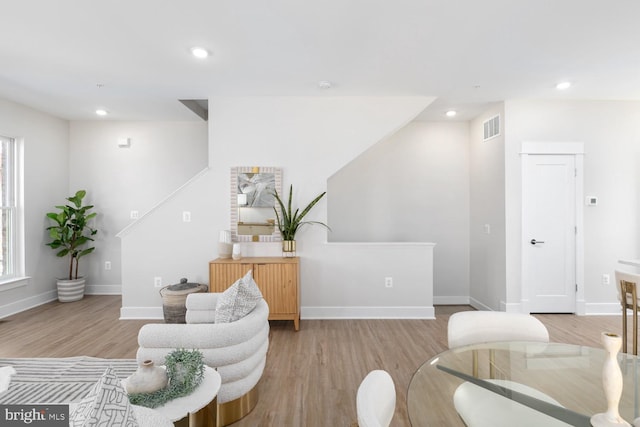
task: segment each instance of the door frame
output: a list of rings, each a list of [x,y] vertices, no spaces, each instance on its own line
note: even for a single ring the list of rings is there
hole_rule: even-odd
[[[524,141],[521,145],[521,207],[525,196],[524,188],[527,171],[526,161],[529,155],[573,155],[575,159],[576,176],[575,189],[575,219],[576,229],[575,252],[575,277],[577,289],[576,294],[576,315],[586,315],[586,308],[584,282],[584,224],[583,220],[584,202],[584,187],[583,183],[584,171],[584,142],[536,142]],[[525,288],[524,273],[523,269],[525,253],[522,249],[523,245],[526,240],[525,231],[526,212],[521,208],[521,273],[521,306],[523,312],[530,313],[529,306],[529,290]]]

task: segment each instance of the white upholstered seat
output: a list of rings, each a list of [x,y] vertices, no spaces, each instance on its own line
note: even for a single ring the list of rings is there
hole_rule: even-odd
[[[549,343],[549,334],[544,324],[529,314],[486,311],[467,311],[453,314],[448,321],[448,344],[451,349],[469,345],[491,342],[519,341]],[[454,393],[454,404],[458,413],[468,427],[535,426],[543,425],[556,426],[568,425],[474,384],[466,382],[459,386]],[[557,401],[539,391],[518,383],[507,380],[493,380],[493,369],[488,381],[559,406]],[[474,356],[474,375],[477,375],[477,360]]]
[[[367,374],[361,383],[358,389],[356,402],[359,427],[385,427],[389,426],[395,411],[396,395],[394,383],[389,373],[383,370],[373,370]]]
[[[523,427],[562,427],[570,425],[490,391],[469,382],[465,382],[459,386],[454,395],[454,405],[458,413],[468,427],[490,427],[510,427],[514,426]],[[540,400],[560,406],[558,402],[541,392],[525,385],[505,380],[488,380],[493,383],[536,398]]]
[[[549,342],[549,335],[545,326],[536,318],[528,314],[486,311],[466,311],[453,314],[448,321],[448,348],[457,348],[462,346],[487,342],[518,341]]]

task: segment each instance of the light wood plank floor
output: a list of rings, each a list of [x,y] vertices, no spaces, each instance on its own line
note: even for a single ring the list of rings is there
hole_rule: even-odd
[[[385,369],[393,376],[397,392],[397,403],[393,426],[410,426],[406,409],[406,392],[413,373],[420,365],[447,347],[446,327],[449,316],[456,311],[469,310],[468,306],[438,306],[435,320],[302,320],[300,332],[294,332],[292,322],[271,322],[270,343],[265,372],[259,384],[259,402],[254,411],[233,426],[238,427],[271,426],[300,427],[350,426],[356,420],[355,397],[358,385],[369,370]],[[118,320],[121,301],[120,296],[87,296],[81,301],[69,303],[52,302],[0,320],[0,357],[63,357],[83,355],[108,358],[134,358],[137,347],[137,332],[148,320]],[[549,329],[552,341],[600,347],[600,331],[621,332],[621,318],[615,316],[536,315]]]

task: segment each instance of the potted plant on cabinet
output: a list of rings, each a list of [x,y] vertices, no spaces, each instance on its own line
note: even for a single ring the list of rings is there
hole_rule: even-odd
[[[275,205],[274,208],[278,228],[282,236],[283,242],[282,251],[283,249],[283,256],[294,256],[296,249],[295,235],[301,225],[308,224],[318,224],[330,229],[326,224],[318,221],[303,221],[303,219],[308,213],[327,192],[322,193],[315,198],[299,213],[299,209],[292,210],[292,184],[289,191],[289,198],[286,207],[276,190],[273,194],[280,208],[281,215]]]
[[[85,278],[78,275],[80,258],[94,251],[95,247],[87,247],[88,243],[94,240],[92,236],[98,232],[87,223],[96,216],[96,212],[90,212],[94,205],[83,205],[83,199],[86,194],[86,190],[79,190],[72,196],[67,198],[68,204],[56,206],[59,212],[50,212],[45,215],[56,224],[47,227],[51,242],[45,244],[58,251],[56,255],[60,257],[68,256],[69,260],[68,274],[66,278],[59,278],[57,282],[59,302],[69,302],[79,300],[84,297]]]

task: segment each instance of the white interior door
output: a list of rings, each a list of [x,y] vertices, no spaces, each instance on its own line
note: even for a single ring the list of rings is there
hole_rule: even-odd
[[[528,311],[535,313],[576,313],[576,174],[575,155],[528,155],[524,161],[523,186],[523,296],[528,299]]]

